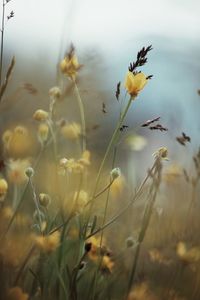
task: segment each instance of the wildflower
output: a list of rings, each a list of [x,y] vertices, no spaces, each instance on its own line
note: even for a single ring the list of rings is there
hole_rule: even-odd
[[[24,293],[20,287],[14,287],[12,288],[11,288],[8,290],[6,300],[28,300],[29,298],[28,294]]]
[[[168,156],[167,158],[168,154],[168,149],[165,147],[160,147],[157,151],[153,153],[153,155],[156,159],[157,158],[165,160],[168,160]]]
[[[78,62],[77,56],[75,55],[73,47],[70,51],[61,62],[60,65],[60,69],[63,74],[69,77],[69,78],[74,80],[76,77],[77,72],[80,68],[81,66]]]
[[[60,243],[60,233],[57,231],[47,236],[35,236],[34,240],[37,247],[44,252],[49,254],[50,253],[55,251],[58,247]]]
[[[10,181],[11,182],[19,185],[22,184],[27,181],[27,178],[25,173],[26,169],[30,166],[30,161],[27,159],[19,159],[15,160],[11,159],[8,161],[7,168],[7,175]]]
[[[111,180],[115,180],[116,179],[120,176],[121,176],[121,172],[120,168],[115,168],[110,172]]]
[[[125,83],[125,87],[128,92],[131,96],[133,98],[135,98],[142,89],[143,89],[147,82],[148,81],[145,75],[142,73],[133,74],[132,72],[128,71],[128,72],[126,76]]]
[[[6,180],[3,178],[1,178],[0,181],[0,203],[3,202],[5,197],[7,193],[8,188],[8,184]]]
[[[29,153],[33,150],[33,142],[32,137],[28,129],[23,126],[16,126],[13,131],[9,130],[5,131],[3,135],[3,142],[5,149],[9,154],[10,156],[15,157],[23,156],[28,154]]]
[[[90,151],[86,150],[82,153],[82,156],[78,161],[81,165],[85,166],[85,167],[90,165],[90,159],[91,155]]]
[[[32,178],[30,177],[34,176],[34,169],[32,167],[28,167],[25,172],[25,173],[28,178]]]
[[[112,273],[114,265],[114,263],[112,259],[107,255],[104,255],[102,261],[101,267],[103,271],[110,271],[108,272]]]
[[[49,195],[44,193],[40,193],[39,196],[39,201],[40,205],[44,207],[48,207],[51,201],[51,199]]]
[[[126,139],[125,141],[128,146],[129,146],[131,150],[135,151],[139,151],[143,150],[146,145],[147,145],[147,141],[144,137],[140,135],[137,135],[133,134],[135,135],[129,135]]]
[[[38,111],[37,109],[33,115],[33,118],[37,121],[44,121],[48,119],[48,112],[41,109],[38,109]]]
[[[61,133],[64,137],[69,139],[72,140],[77,140],[79,137],[81,133],[81,128],[80,124],[79,124],[75,122],[74,122],[70,124],[67,124],[61,127]]]
[[[40,125],[39,123],[38,132],[38,136],[41,142],[44,143],[47,141],[49,132],[49,126],[45,123],[41,123]]]
[[[195,263],[200,261],[200,248],[198,247],[194,247],[190,249],[187,249],[187,247],[185,243],[184,242],[180,242],[177,244],[177,248],[176,252],[178,256],[183,262],[190,263]]]
[[[56,86],[54,87],[52,87],[49,91],[49,96],[56,100],[59,100],[60,99],[62,94],[60,88]]]
[[[63,171],[65,175],[65,172],[71,172],[77,169],[77,166],[79,166],[75,160],[76,159],[70,158],[71,159],[62,158],[60,161],[60,165],[61,171]]]

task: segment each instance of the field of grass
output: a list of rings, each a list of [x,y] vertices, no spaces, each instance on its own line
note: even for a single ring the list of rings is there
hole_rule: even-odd
[[[10,80],[18,74],[13,74],[16,62],[14,56],[4,72],[4,42],[5,10],[8,1],[3,2],[3,10],[1,35],[0,84],[0,113],[2,118],[8,102],[16,101],[21,89],[28,96],[34,97],[36,109],[26,101],[22,105],[22,121],[15,120],[16,106],[9,106],[9,118],[1,129],[0,180],[0,300],[168,300],[200,300],[200,228],[199,209],[200,150],[196,149],[191,158],[187,170],[177,162],[169,160],[173,155],[166,146],[162,145],[146,158],[149,163],[146,167],[146,172],[141,180],[141,170],[134,170],[135,177],[134,184],[128,177],[123,159],[118,159],[121,144],[137,152],[148,146],[144,136],[137,134],[138,128],[130,128],[126,123],[126,117],[139,95],[142,102],[142,92],[152,79],[153,75],[143,73],[143,66],[152,62],[146,60],[153,46],[142,47],[131,61],[126,74],[122,74],[122,80],[116,84],[115,99],[119,111],[117,123],[107,145],[103,136],[101,144],[95,135],[102,124],[93,124],[86,118],[89,107],[85,105],[79,85],[82,69],[87,67],[80,63],[74,45],[70,46],[57,68],[58,79],[56,85],[48,90],[48,103],[40,103],[37,90],[32,83],[26,83],[18,89],[16,93],[10,93]],[[146,121],[141,118],[140,129],[164,135],[169,129],[162,124],[162,115]],[[187,150],[188,144],[194,141],[184,132],[174,139],[174,144]],[[101,99],[102,109],[101,113],[103,122],[103,116],[108,113],[104,99]],[[69,105],[72,101],[75,108],[72,115]],[[95,143],[102,146],[103,151],[94,148]],[[8,21],[14,17],[14,12],[7,16]],[[176,145],[171,151],[176,151]]]

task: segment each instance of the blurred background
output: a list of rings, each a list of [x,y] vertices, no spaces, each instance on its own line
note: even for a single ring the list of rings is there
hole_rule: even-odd
[[[119,157],[123,161],[127,153],[129,158],[127,167],[132,169],[135,164],[143,171],[150,163],[152,151],[161,146],[169,146],[170,160],[178,160],[187,164],[189,155],[197,149],[200,141],[199,137],[200,123],[199,115],[200,109],[200,99],[197,91],[200,87],[200,20],[199,16],[200,4],[199,0],[156,0],[146,1],[126,0],[122,1],[108,0],[45,0],[41,1],[29,0],[12,0],[7,5],[7,16],[13,9],[14,17],[6,22],[5,35],[5,51],[4,72],[13,54],[16,58],[16,66],[7,92],[8,100],[3,103],[3,112],[1,116],[1,128],[9,124],[11,112],[16,123],[23,116],[28,119],[39,103],[44,109],[48,100],[48,89],[59,83],[57,75],[57,64],[62,59],[70,44],[74,43],[80,62],[84,65],[79,75],[78,82],[82,98],[86,108],[87,125],[90,127],[96,124],[101,126],[94,132],[90,132],[89,147],[98,152],[105,148],[105,144],[109,139],[119,114],[119,105],[115,97],[115,93],[117,82],[123,82],[129,63],[134,60],[138,51],[144,46],[153,45],[153,50],[149,55],[149,60],[143,71],[148,75],[153,73],[154,76],[133,104],[126,121],[130,131],[137,127],[137,133],[146,137],[148,143],[146,148],[140,153],[130,152],[122,148]],[[152,131],[139,127],[143,122],[160,115],[162,125],[168,128],[167,132]],[[9,100],[9,95],[15,95],[18,88],[26,82],[31,83],[39,92],[35,98],[26,92],[16,94],[17,101]],[[182,130],[191,137],[191,143],[187,145],[187,149],[176,142],[176,137],[181,135]],[[77,106],[73,102],[70,106],[72,119],[77,113]],[[102,102],[106,104],[107,114],[102,113]],[[69,111],[69,104],[64,103],[62,108]]]

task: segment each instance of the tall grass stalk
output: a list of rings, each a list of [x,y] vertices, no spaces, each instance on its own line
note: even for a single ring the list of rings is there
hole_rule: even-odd
[[[154,173],[151,173],[151,174],[153,181],[151,186],[149,192],[147,203],[144,212],[142,223],[137,242],[136,251],[135,249],[135,254],[128,283],[127,293],[125,299],[126,299],[132,287],[132,286],[134,280],[138,262],[139,258],[141,245],[144,239],[149,225],[153,210],[154,205],[161,180],[161,170],[162,166],[161,163],[160,158],[157,158],[155,164],[155,169]]]
[[[82,131],[82,151],[84,152],[86,149],[86,125],[85,118],[84,107],[82,99],[80,95],[80,93],[77,85],[75,80],[73,80],[75,93],[77,98],[79,108],[80,112],[81,123]]]
[[[133,99],[131,96],[123,112],[120,117],[112,136],[107,148],[104,156],[99,168],[97,175],[93,192],[90,206],[89,208],[88,217],[86,221],[85,230],[85,236],[87,232],[87,230],[88,224],[90,219],[94,204],[94,197],[96,193],[100,179],[103,168],[110,152],[115,142],[119,132],[120,127],[121,127],[129,109],[133,100]]]

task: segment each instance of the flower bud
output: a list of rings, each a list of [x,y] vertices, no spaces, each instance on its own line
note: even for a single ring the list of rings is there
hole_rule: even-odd
[[[32,167],[28,167],[25,172],[25,173],[28,178],[32,178],[30,177],[34,176],[34,169]]]
[[[41,109],[38,109],[38,111],[37,109],[33,115],[33,118],[37,121],[43,121],[47,120],[48,116],[48,112],[45,111]]]
[[[44,193],[40,193],[39,196],[39,201],[40,205],[44,207],[48,207],[49,203],[50,205],[51,199],[49,195]]]
[[[61,91],[59,87],[55,86],[56,87],[52,87],[49,91],[49,96],[56,100],[59,100],[61,97]]]
[[[114,180],[120,176],[121,176],[121,172],[120,168],[115,168],[111,171],[110,175],[112,180]]]

